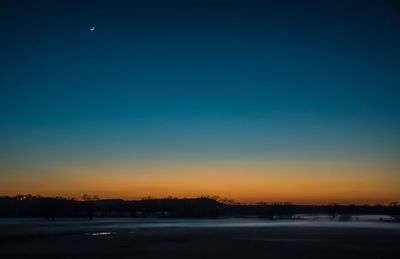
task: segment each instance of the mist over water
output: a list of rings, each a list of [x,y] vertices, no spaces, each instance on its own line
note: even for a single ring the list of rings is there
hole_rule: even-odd
[[[37,234],[66,233],[78,233],[83,232],[88,235],[110,235],[115,234],[120,231],[134,233],[134,229],[154,229],[177,228],[269,228],[284,227],[291,228],[302,227],[311,228],[315,227],[322,228],[344,228],[387,229],[396,229],[400,230],[400,224],[391,222],[389,216],[381,215],[370,215],[366,216],[357,216],[350,221],[346,221],[330,220],[328,216],[302,216],[302,219],[294,220],[267,220],[255,218],[236,218],[214,219],[169,219],[147,218],[97,218],[93,220],[83,219],[60,219],[55,221],[51,221],[40,219],[0,219],[0,229],[7,227],[11,227],[16,232],[24,231],[24,228],[35,229]]]

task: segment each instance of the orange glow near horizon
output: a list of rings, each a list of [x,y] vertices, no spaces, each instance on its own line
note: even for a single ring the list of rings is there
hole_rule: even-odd
[[[385,203],[399,199],[400,193],[398,186],[399,181],[396,168],[388,168],[376,166],[333,165],[294,163],[279,165],[271,163],[261,164],[254,165],[242,164],[229,165],[217,164],[174,166],[169,165],[104,167],[56,168],[38,169],[29,176],[15,172],[5,180],[0,181],[0,195],[33,194],[38,194],[46,196],[59,196],[79,198],[85,193],[98,195],[103,198],[139,199],[143,197],[150,196],[158,198],[170,196],[179,197],[197,197],[203,195],[217,195],[224,198],[232,199],[238,202],[279,202],[288,201],[298,204],[313,203],[317,204],[336,203],[352,203],[365,204]]]

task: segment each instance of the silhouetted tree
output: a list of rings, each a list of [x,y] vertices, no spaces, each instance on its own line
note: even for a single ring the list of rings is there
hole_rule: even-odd
[[[338,213],[338,205],[336,204],[331,204],[333,205],[329,205],[326,207],[326,211],[328,215],[329,215],[331,220],[335,219]]]
[[[400,223],[400,204],[397,202],[391,202],[390,204],[389,202],[388,210],[388,214],[392,216],[395,221],[399,221]]]
[[[82,198],[82,199],[84,203],[84,207],[90,220],[92,220],[95,213],[95,202],[100,199],[99,198],[97,195],[93,195],[93,196],[86,194],[84,194]]]

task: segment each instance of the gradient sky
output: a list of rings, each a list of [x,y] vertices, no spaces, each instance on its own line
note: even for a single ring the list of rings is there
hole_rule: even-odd
[[[79,197],[84,193],[98,194],[102,197],[140,198],[147,195],[189,197],[205,194],[218,195],[241,201],[292,201],[298,203],[364,203],[387,202],[400,199],[400,7],[395,1],[226,1],[219,0],[147,1],[0,1],[0,195],[23,193]]]

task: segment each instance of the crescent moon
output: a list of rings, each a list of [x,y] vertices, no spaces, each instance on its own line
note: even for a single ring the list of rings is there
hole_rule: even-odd
[[[95,26],[94,26],[88,30],[93,31],[95,30]]]

